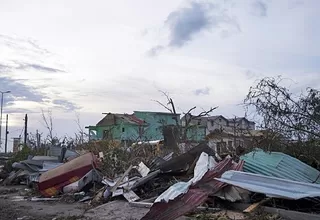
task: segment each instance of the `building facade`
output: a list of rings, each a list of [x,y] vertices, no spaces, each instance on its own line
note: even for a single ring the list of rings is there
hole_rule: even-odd
[[[98,122],[95,126],[88,126],[89,132],[89,140],[122,140],[120,141],[138,140],[142,137],[143,133],[146,123],[142,120],[133,115],[125,114],[118,114],[108,113],[105,117]]]
[[[157,112],[139,111],[135,111],[134,114],[117,114],[109,113],[101,120],[94,126],[90,126],[86,127],[89,131],[89,140],[100,140],[104,139],[126,141],[144,141],[163,140],[163,127],[171,125],[176,125],[177,122],[180,123],[180,114],[175,115],[170,113]]]
[[[193,141],[200,141],[205,139],[212,133],[217,134],[218,130],[222,134],[232,134],[233,138],[225,142],[229,145],[234,147],[239,145],[243,145],[243,142],[234,137],[240,136],[251,131],[255,130],[255,123],[243,117],[238,119],[237,117],[229,119],[221,115],[204,117],[195,117],[191,115],[186,115],[181,119],[182,125],[187,133],[187,139]],[[214,137],[215,141],[218,139]],[[192,120],[188,119],[192,118]]]

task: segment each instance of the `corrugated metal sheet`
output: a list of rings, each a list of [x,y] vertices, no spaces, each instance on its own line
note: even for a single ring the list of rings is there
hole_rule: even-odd
[[[187,193],[174,200],[171,200],[167,203],[163,202],[159,203],[155,203],[151,208],[150,211],[140,220],[173,220],[185,214],[190,211],[194,210],[197,207],[204,203],[208,197],[208,192],[204,191],[200,189],[190,189]]]
[[[249,196],[250,192],[244,189],[237,187],[229,185],[223,189],[217,192],[214,196],[219,197],[219,198],[233,202],[240,201],[247,201],[251,198]]]
[[[224,188],[227,184],[218,181],[213,178],[219,177],[228,170],[233,169],[238,170],[242,170],[243,165],[243,161],[241,161],[237,164],[233,163],[231,158],[226,158],[215,166],[215,168],[211,170],[206,172],[202,179],[190,187],[188,191],[184,194],[177,197],[173,200],[171,200],[167,203],[163,202],[154,203],[150,210],[141,220],[151,220],[149,219],[158,220],[173,220],[193,210],[197,207],[202,204],[207,200],[209,195],[212,195]]]
[[[51,146],[48,153],[50,156],[61,157],[62,153],[62,149],[64,148],[56,146]],[[66,149],[65,158],[74,157],[78,156],[80,155],[76,152],[68,149]],[[34,161],[34,158],[33,159]]]
[[[316,184],[306,183],[284,179],[256,174],[249,173],[236,171],[228,171],[223,174],[221,178],[216,178],[216,180],[242,188],[254,192],[265,194],[269,197],[291,199],[295,200],[305,198],[320,197],[320,185]]]
[[[243,170],[245,172],[260,174],[297,181],[309,183],[315,183],[320,184],[320,172],[297,159],[283,153],[277,152],[265,152],[260,149],[256,149],[256,150],[249,153],[240,158],[245,161],[245,164]]]

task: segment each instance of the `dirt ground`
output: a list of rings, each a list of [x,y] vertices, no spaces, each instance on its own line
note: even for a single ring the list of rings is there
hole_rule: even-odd
[[[26,200],[23,198],[27,198],[26,194],[25,186],[18,186],[6,187],[0,186],[0,220],[49,220],[56,219],[54,220],[73,219],[79,219],[83,215],[87,208],[86,204],[80,203],[68,203],[60,201],[43,201],[39,202]]]
[[[66,219],[73,219],[78,219],[75,217],[84,215],[85,209],[85,204],[75,203],[71,204],[67,203],[63,203],[55,201],[45,202],[35,202],[22,200],[24,196],[20,196],[19,190],[17,193],[11,187],[9,191],[4,191],[4,189],[0,187],[0,220],[48,220],[57,219],[55,220]]]
[[[26,191],[24,186],[6,187],[0,187],[0,220],[139,220],[150,210],[146,208],[131,207],[128,202],[121,200],[114,201],[104,204],[92,209],[87,204],[76,202],[67,202],[67,200],[51,201],[31,201],[25,200],[26,196],[24,195]],[[223,215],[229,217],[221,219],[247,219],[243,214],[236,212],[228,211],[228,213],[224,211]],[[192,218],[181,217],[176,220],[186,220]],[[214,217],[205,219],[216,219]],[[263,219],[270,219],[268,218],[260,218]],[[214,215],[220,214],[218,212]]]
[[[79,202],[69,203],[62,201],[53,201],[39,202],[23,200],[22,192],[26,191],[24,186],[17,186],[15,187],[0,187],[0,220],[103,220],[139,220],[147,213],[149,209],[143,208],[136,208],[132,207],[125,201],[115,201],[107,203],[92,209],[89,209],[88,205]],[[185,220],[186,218],[182,217],[177,220]]]

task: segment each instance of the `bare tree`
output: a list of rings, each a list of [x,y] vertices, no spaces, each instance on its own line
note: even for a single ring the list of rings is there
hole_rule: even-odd
[[[50,143],[48,144],[55,145],[59,143],[60,143],[60,139],[56,136],[53,133],[53,121],[52,112],[49,108],[46,113],[42,108],[42,122],[43,126],[47,129],[48,133],[46,139],[44,140]]]
[[[191,108],[185,113],[183,113],[185,122],[183,127],[181,123],[180,122],[179,117],[176,111],[176,107],[174,102],[172,98],[169,95],[169,94],[163,91],[159,91],[167,98],[167,103],[165,104],[157,100],[153,100],[170,112],[176,116],[174,117],[176,124],[177,129],[178,127],[179,137],[180,141],[186,141],[187,139],[188,130],[192,128],[193,127],[192,122],[206,116],[210,116],[211,115],[209,114],[219,107],[212,107],[208,110],[201,109],[203,110],[200,113],[196,115],[192,115],[192,113],[197,107],[195,106]]]
[[[77,132],[75,134],[75,141],[74,139],[75,144],[82,144],[87,140],[88,140],[89,135],[85,132],[82,125],[81,126],[80,118],[80,114],[76,112],[75,114],[76,118],[75,122],[76,122],[78,129],[77,127]]]
[[[298,94],[290,92],[289,89],[282,84],[284,79],[280,77],[275,78],[265,78],[261,80],[254,86],[250,88],[249,92],[244,101],[247,111],[254,110],[261,119],[261,123],[260,128],[265,130],[268,135],[259,141],[259,147],[269,151],[281,151],[299,159],[316,168],[320,169],[320,161],[316,158],[320,158],[320,91],[312,88],[306,88],[305,92]]]
[[[288,139],[301,140],[320,139],[320,91],[311,88],[307,88],[305,93],[296,95],[289,91],[289,89],[281,85],[284,80],[280,77],[276,78],[265,78],[259,81],[256,86],[251,87],[248,94],[243,102],[249,111],[252,107],[262,119],[261,128],[265,129],[269,129],[279,134]]]

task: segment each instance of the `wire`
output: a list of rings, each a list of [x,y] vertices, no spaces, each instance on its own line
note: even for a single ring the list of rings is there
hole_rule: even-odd
[[[20,136],[21,137],[24,130],[24,126],[21,131]]]

